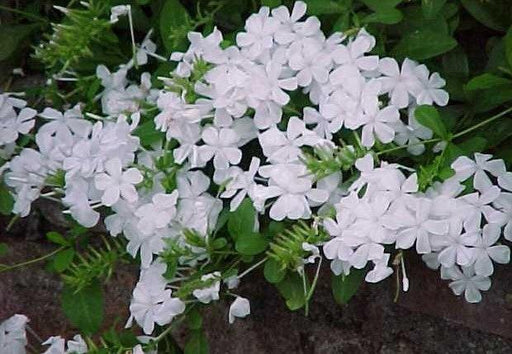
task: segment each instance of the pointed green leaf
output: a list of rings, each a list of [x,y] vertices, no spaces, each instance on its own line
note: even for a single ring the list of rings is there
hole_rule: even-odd
[[[8,251],[8,247],[6,243],[0,243],[0,257],[4,256]]]
[[[359,288],[361,283],[364,278],[366,273],[364,269],[352,269],[349,275],[345,276],[346,275],[332,276],[332,287],[333,295],[337,303],[343,305],[348,303],[348,302],[357,291]]]
[[[228,221],[228,232],[235,241],[242,234],[250,234],[254,233],[254,229],[255,223],[256,212],[250,199],[246,198],[242,202],[239,206],[234,212],[230,213]]]
[[[417,60],[422,60],[434,57],[449,51],[457,46],[455,39],[448,35],[432,30],[418,30],[404,35],[397,45],[393,48],[392,53],[395,56],[401,58],[406,58],[406,57]]]
[[[484,1],[480,0],[461,0],[463,7],[477,20],[489,28],[500,31],[506,31],[510,25],[511,6],[509,1],[503,0]]]
[[[507,32],[506,36],[504,37],[505,45],[505,53],[508,64],[511,69],[512,67],[512,25]]]
[[[444,139],[448,139],[448,132],[445,125],[438,112],[433,106],[427,105],[420,105],[415,110],[415,116],[418,122],[422,125],[430,129],[438,136]]]
[[[186,354],[209,354],[208,342],[206,337],[203,332],[204,331],[198,330],[194,330],[190,335],[189,339],[185,345],[184,352]]]
[[[46,235],[47,239],[53,243],[63,246],[67,246],[70,244],[68,240],[61,234],[57,232],[53,231],[52,232],[48,232]]]
[[[95,283],[77,292],[76,292],[70,287],[65,286],[62,293],[62,307],[64,312],[74,326],[89,336],[95,333],[100,329],[103,318],[103,297],[100,283]]]
[[[502,86],[512,86],[512,80],[504,78],[488,73],[484,73],[484,74],[477,76],[473,78],[467,83],[465,87],[468,91],[489,89],[496,88]]]
[[[281,294],[285,299],[287,307],[293,311],[297,310],[301,308],[305,305],[306,301],[305,293],[304,288],[303,281],[302,277],[297,274],[299,273],[288,273],[284,280],[276,284],[277,288]],[[305,291],[309,291],[309,287],[307,287]]]
[[[268,259],[265,264],[264,269],[264,275],[266,280],[270,283],[277,283],[281,282],[284,278],[286,274],[286,270],[285,272],[280,265],[276,260],[272,259]]]
[[[7,188],[3,183],[0,183],[0,214],[5,215],[10,215],[12,211],[12,209],[14,205],[14,200]]]
[[[441,9],[442,9],[446,2],[446,0],[422,0],[421,3],[423,15],[428,19],[431,19],[436,17]]]
[[[172,36],[178,33],[181,34],[186,35],[184,28],[189,22],[189,14],[183,5],[177,0],[166,0],[160,13],[160,30],[162,41],[166,49],[169,53],[174,50],[179,49],[181,46],[186,45],[186,37],[180,38],[173,38]]]
[[[56,254],[53,260],[53,266],[56,271],[60,273],[67,269],[71,264],[73,260],[75,255],[75,251],[72,249],[66,249]]]
[[[242,233],[238,235],[235,243],[235,247],[236,251],[243,255],[251,256],[259,254],[265,251],[268,245],[268,241],[259,233]]]

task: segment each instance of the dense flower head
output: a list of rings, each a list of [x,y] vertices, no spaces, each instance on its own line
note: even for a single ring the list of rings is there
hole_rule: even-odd
[[[471,302],[480,302],[481,292],[489,289],[495,264],[509,263],[510,248],[500,243],[501,235],[512,241],[512,173],[507,171],[503,161],[486,154],[459,157],[450,165],[455,175],[421,189],[415,169],[379,160],[373,148],[392,143],[405,148],[412,155],[422,154],[427,148],[420,142],[431,138],[434,132],[417,121],[413,112],[420,104],[444,106],[449,102],[442,77],[409,58],[400,63],[393,58],[374,55],[375,38],[363,29],[351,37],[338,32],[326,38],[316,17],[306,17],[306,3],[297,0],[292,9],[263,7],[246,21],[245,29],[230,46],[223,46],[223,34],[216,28],[208,36],[192,31],[188,36],[191,46],[184,52],[174,52],[169,59],[178,63],[170,77],[162,78],[163,89],[151,89],[150,74],[143,73],[138,83],[129,81],[127,74],[134,66],[133,60],[114,72],[100,65],[96,72],[105,90],[99,95],[104,117],[83,113],[80,104],[62,112],[49,107],[39,114],[42,124],[35,134],[36,148],[25,148],[6,165],[4,179],[15,195],[14,213],[27,216],[32,202],[42,196],[60,200],[72,217],[84,227],[94,227],[100,220],[100,210],[108,210],[104,223],[111,236],[125,235],[128,254],[140,260],[141,272],[131,300],[129,325],[135,320],[149,336],[157,325],[164,326],[186,311],[186,297],[205,304],[219,299],[223,284],[237,284],[242,276],[211,272],[192,279],[194,285],[182,292],[164,275],[170,270],[160,257],[167,250],[182,252],[175,270],[176,277],[183,280],[180,270],[209,265],[210,238],[225,210],[236,211],[246,199],[257,212],[253,231],[258,231],[260,219],[273,221],[314,219],[315,228],[321,228],[328,237],[318,244],[301,243],[301,251],[311,255],[302,263],[315,263],[320,257],[319,247],[336,275],[348,275],[351,270],[371,267],[364,280],[375,284],[393,274],[393,255],[409,248],[422,255],[428,266],[440,270],[453,292]],[[34,113],[20,100],[4,94],[0,98],[0,151],[34,127]],[[320,150],[335,156],[343,132],[356,136],[357,146],[342,146],[354,158],[334,172],[318,179],[307,164],[309,153]],[[237,295],[229,311],[229,323],[250,313],[248,300]],[[147,36],[135,60],[143,66],[156,48]],[[159,139],[144,145],[140,132],[150,126]],[[304,95],[305,107],[294,106],[292,94]],[[53,336],[46,344],[64,348],[65,340]],[[130,8],[116,8],[111,21],[128,12]],[[403,266],[404,290],[409,286]]]

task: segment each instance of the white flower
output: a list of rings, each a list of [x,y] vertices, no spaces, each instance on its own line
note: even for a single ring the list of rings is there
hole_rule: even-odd
[[[420,82],[420,88],[418,92],[416,97],[416,101],[418,105],[425,105],[423,104],[431,105],[434,103],[440,106],[446,106],[450,97],[446,91],[441,89],[446,84],[445,80],[441,78],[437,72],[429,76],[429,71],[425,65],[420,65],[415,68],[415,72]]]
[[[254,179],[260,165],[260,161],[257,157],[252,157],[248,172],[240,172],[236,174],[232,180],[227,183],[226,190],[221,194],[221,198],[232,198],[230,205],[230,210],[232,211],[236,210],[243,200],[247,195],[252,196],[254,192],[254,190],[256,183]]]
[[[67,353],[72,354],[84,354],[88,352],[88,347],[83,338],[78,334],[73,337],[73,340],[68,340],[67,343]]]
[[[218,129],[212,126],[209,126],[202,131],[202,138],[205,144],[199,148],[199,153],[203,161],[209,161],[213,158],[213,164],[216,169],[224,169],[228,168],[230,164],[236,165],[240,162],[242,155],[241,151],[238,149],[237,144],[239,140],[239,137],[233,129],[225,128]]]
[[[0,117],[0,146],[2,145],[9,144],[15,142],[20,134],[27,134],[34,127],[35,123],[34,118],[38,112],[33,109],[29,108],[23,108],[18,114],[14,113],[14,115],[7,119],[4,117]]]
[[[457,199],[461,202],[460,207],[460,211],[464,221],[464,228],[467,230],[473,230],[480,229],[482,217],[483,214],[487,221],[491,220],[497,212],[490,204],[500,197],[501,191],[497,186],[493,186],[488,188],[482,193],[477,192],[465,195]]]
[[[50,345],[50,347],[42,354],[65,354],[65,339],[64,339],[60,336],[50,336],[46,341],[41,344],[44,345]]]
[[[457,267],[449,268],[448,275],[453,281],[449,285],[455,295],[461,295],[463,292],[467,302],[474,303],[480,302],[482,298],[480,291],[486,291],[491,287],[491,282],[489,278],[481,275],[475,275],[473,267],[463,267],[462,271]]]
[[[321,138],[332,139],[331,120],[327,118],[312,107],[305,107],[303,111],[303,119],[306,124],[315,124],[315,128],[312,130]]]
[[[209,186],[210,182],[209,178],[200,171],[191,171],[187,172],[179,173],[177,177],[177,188],[179,193],[178,214],[178,218],[181,224],[190,229],[194,229],[198,231],[202,234],[206,234],[207,231],[215,226],[218,215],[222,209],[222,202],[218,199],[214,198],[206,192]]]
[[[268,188],[271,195],[279,197],[272,206],[270,210],[270,217],[275,220],[280,221],[286,217],[292,219],[309,218],[312,214],[309,206],[310,202],[316,202],[321,203],[326,201],[328,197],[328,192],[316,188],[312,188],[312,180],[307,174],[305,166],[297,164],[283,164],[279,165],[262,166],[259,171],[262,176],[270,179]]]
[[[305,122],[296,117],[291,117],[288,123],[286,133],[284,133],[275,127],[269,129],[259,135],[258,138],[264,154],[271,163],[289,163],[297,161],[302,154],[300,147],[304,145],[313,146],[317,145],[324,141],[315,133],[305,128]]]
[[[130,311],[133,317],[143,329],[144,333],[151,334],[154,328],[154,324],[164,325],[170,323],[174,317],[182,313],[185,309],[185,304],[179,299],[171,297],[171,290],[165,290],[158,292],[151,291],[145,283],[138,283],[133,292],[133,298],[130,305]]]
[[[276,8],[272,9],[272,16],[277,19],[280,23],[279,29],[274,33],[274,40],[278,43],[282,45],[288,44],[292,42],[297,38],[296,31],[304,32],[305,31],[300,31],[302,23],[297,22],[306,14],[306,4],[302,1],[295,1],[291,14],[286,6],[280,6]]]
[[[265,50],[269,50],[273,45],[273,36],[280,26],[279,20],[269,16],[270,11],[268,7],[262,7],[257,14],[252,14],[247,20],[245,26],[246,32],[237,33],[236,40],[238,46],[246,49],[246,53],[248,57],[253,59],[261,55]]]
[[[130,168],[123,172],[121,160],[117,158],[113,158],[105,163],[105,173],[101,173],[95,176],[94,180],[96,188],[104,193],[101,198],[103,204],[107,206],[111,206],[116,203],[119,199],[121,197],[129,202],[136,202],[138,199],[138,195],[134,185],[135,185],[143,181],[143,177],[139,170],[135,168]]]
[[[501,230],[500,227],[494,224],[488,224],[483,227],[482,237],[478,239],[478,241],[474,250],[474,257],[475,261],[474,265],[475,273],[482,276],[490,276],[494,271],[494,269],[492,261],[502,264],[507,264],[510,260],[510,249],[508,246],[496,244],[501,234]]]
[[[23,354],[26,352],[25,347],[28,343],[27,341],[25,329],[28,319],[25,315],[16,314],[1,323],[0,324],[0,353],[19,354]]]
[[[380,259],[371,261],[374,263],[374,268],[366,274],[365,281],[372,283],[376,283],[388,277],[393,273],[393,269],[389,266],[389,262],[390,254],[386,254]]]
[[[492,155],[488,154],[474,153],[475,162],[466,156],[459,156],[451,165],[452,169],[456,172],[455,176],[459,181],[463,181],[474,175],[473,186],[481,192],[483,192],[493,185],[486,172],[488,172],[497,177],[505,174],[506,170],[504,161],[499,159],[491,160]]]
[[[399,108],[406,108],[409,104],[409,96],[415,97],[420,89],[420,85],[415,70],[417,66],[416,63],[409,59],[405,58],[400,71],[398,64],[394,58],[384,58],[379,61],[379,71],[385,76],[378,79],[382,84],[383,91],[389,93],[391,98],[391,104]]]
[[[391,199],[385,194],[380,193],[371,200],[363,200],[358,203],[354,210],[355,221],[349,228],[348,233],[352,236],[369,239],[377,243],[389,242],[394,240],[395,230],[399,227],[399,222],[396,217],[388,214],[388,209],[391,203]]]
[[[115,23],[119,21],[119,17],[122,16],[126,15],[130,13],[131,9],[130,5],[118,5],[112,7],[111,10],[110,23]]]
[[[418,123],[414,115],[415,108],[409,110],[408,115],[408,125],[403,124],[402,122],[398,122],[395,127],[396,133],[394,140],[397,144],[402,145],[409,145],[406,150],[410,153],[414,155],[419,155],[423,153],[425,149],[425,145],[421,143],[421,140],[432,139],[433,133],[429,128],[425,127]]]
[[[360,70],[371,71],[377,69],[379,62],[378,56],[374,55],[370,56],[363,55],[372,50],[375,44],[375,39],[363,30],[361,30],[355,38],[355,39],[349,42],[346,46],[341,44],[337,46],[335,50],[332,53],[332,57],[335,62],[343,67],[356,68],[354,69]]]
[[[375,136],[383,143],[389,143],[394,139],[395,135],[393,124],[399,121],[400,116],[398,110],[392,106],[388,106],[380,110],[377,106],[373,106],[372,109],[366,111],[363,117],[362,145],[366,147],[372,147],[375,142]]]
[[[250,303],[248,299],[238,296],[237,296],[234,302],[230,305],[229,314],[229,322],[230,324],[234,323],[236,317],[241,318],[243,318],[250,314]]]
[[[193,296],[197,298],[201,302],[207,304],[214,300],[219,300],[220,280],[220,272],[215,272],[210,274],[204,275],[201,277],[201,281],[205,282],[210,285],[201,289],[196,289],[192,292]]]
[[[501,226],[505,226],[504,229],[504,238],[510,241],[512,240],[512,193],[501,193],[499,197],[493,201],[493,206],[500,211],[496,213],[492,213],[489,219],[489,223],[495,223]]]
[[[462,223],[458,222],[456,223],[452,223],[449,228],[449,232],[445,235],[439,236],[432,236],[431,241],[432,247],[436,249],[441,249],[438,255],[438,259],[441,265],[448,268],[452,267],[456,264],[462,266],[469,266],[473,261],[473,248],[477,243],[480,236],[475,232],[470,232],[462,233]]]
[[[184,312],[185,308],[185,303],[179,299],[171,297],[172,293],[170,289],[165,289],[166,282],[162,275],[166,270],[166,265],[158,260],[151,264],[149,268],[142,270],[140,278],[133,292],[133,297],[130,304],[130,309],[131,315],[126,327],[130,327],[133,318],[141,326],[146,334],[151,334],[154,328],[154,324],[164,325],[170,323],[174,317]]]
[[[296,76],[298,85],[304,87],[309,86],[314,79],[319,83],[325,83],[329,77],[329,71],[331,64],[331,60],[330,56],[323,52],[322,42],[313,39],[303,40],[301,50],[292,50],[292,54],[289,57],[289,67],[297,72]]]
[[[176,214],[176,206],[178,195],[178,191],[176,190],[170,194],[158,193],[153,196],[151,203],[143,204],[135,211],[135,215],[140,218],[137,226],[145,235],[149,235],[153,233],[155,229],[167,227]]]
[[[52,108],[45,108],[39,116],[50,121],[42,126],[37,133],[44,134],[55,135],[61,139],[66,139],[68,135],[74,134],[81,137],[86,137],[90,133],[92,126],[90,122],[82,118],[81,110],[79,105],[78,105],[62,113]]]
[[[418,253],[422,254],[431,252],[430,235],[445,235],[448,231],[449,226],[447,222],[443,220],[435,220],[432,216],[432,202],[425,198],[418,198],[409,204],[413,212],[411,212],[404,208],[396,212],[395,216],[402,226],[398,231],[396,242],[396,248],[409,249],[416,241],[416,249]]]

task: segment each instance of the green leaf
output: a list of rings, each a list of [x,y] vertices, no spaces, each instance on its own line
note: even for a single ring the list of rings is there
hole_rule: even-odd
[[[189,24],[189,14],[183,5],[177,0],[166,0],[162,8],[160,15],[160,30],[162,41],[166,49],[170,52],[179,48],[182,44],[186,44],[185,37],[183,38],[177,44],[175,39],[170,36],[178,30],[183,31],[183,26]]]
[[[281,294],[285,299],[286,304],[289,309],[293,311],[297,310],[303,307],[306,303],[306,299],[304,290],[303,279],[296,272],[287,274],[284,280],[276,284],[277,288]],[[309,292],[309,286],[305,289]]]
[[[421,1],[422,5],[422,11],[425,18],[430,19],[435,18],[436,16],[446,3],[446,0],[423,0]]]
[[[402,0],[361,0],[367,7],[376,12],[384,11],[392,9],[396,7]]]
[[[399,38],[411,33],[418,31],[424,32],[425,31],[429,31],[434,32],[440,35],[449,35],[449,29],[447,21],[444,16],[437,16],[432,19],[425,18],[421,6],[415,5],[410,5],[401,9],[404,15],[403,20],[396,26],[389,28],[390,33]],[[445,14],[445,10],[443,8],[443,15]]]
[[[392,54],[397,57],[402,58],[406,57],[417,60],[423,60],[434,57],[449,51],[457,46],[456,40],[448,35],[430,30],[418,30],[413,32],[406,34],[392,50]]]
[[[365,17],[362,20],[363,23],[373,23],[394,24],[399,23],[403,18],[402,12],[398,10],[393,8],[386,9],[380,10]]]
[[[327,0],[305,0],[307,7],[307,13],[310,15],[316,15],[333,14],[342,13],[348,10],[350,6],[349,1],[345,0],[341,1]]]
[[[163,132],[157,130],[154,122],[155,121],[151,120],[144,123],[139,126],[135,129],[133,135],[138,136],[142,145],[149,147],[153,144],[163,140],[165,136]]]
[[[256,212],[250,199],[246,198],[242,202],[239,206],[234,212],[230,213],[228,221],[228,231],[231,237],[236,241],[239,236],[243,234],[253,234],[255,222]]]
[[[8,251],[8,247],[6,243],[0,243],[0,257],[4,256]]]
[[[209,354],[208,342],[206,337],[203,332],[199,330],[194,330],[191,334],[185,346],[184,351],[185,354]]]
[[[510,8],[511,10],[510,2],[502,0],[483,1],[481,0],[461,0],[463,7],[477,20],[486,26],[492,29],[502,31],[506,31],[510,24]]]
[[[508,63],[506,56],[505,49],[505,37],[500,38],[492,37],[487,43],[487,47],[491,49],[488,55],[488,61],[485,67],[485,71],[492,72],[496,73],[501,72],[500,68],[507,67]]]
[[[277,7],[282,4],[282,1],[280,0],[262,0],[261,4],[263,5],[261,6],[267,6],[271,8]]]
[[[14,205],[14,200],[7,188],[4,184],[0,182],[0,214],[5,215],[10,215],[12,211],[12,209]]]
[[[228,222],[229,216],[230,214],[229,209],[224,208],[220,213],[217,219],[217,222],[214,230],[214,234],[215,234],[221,230],[226,224]]]
[[[221,237],[214,239],[214,240],[211,245],[213,249],[217,250],[220,249],[224,248],[227,244],[228,243],[226,239],[226,238]]]
[[[486,147],[488,142],[486,141],[488,140],[483,137],[479,136],[474,136],[458,144],[458,147],[462,150],[463,150],[465,154],[469,156],[476,152],[480,152],[484,151]]]
[[[482,112],[486,112],[499,106],[507,102],[512,101],[512,85],[503,85],[498,87],[497,85],[495,89],[491,89],[476,91],[473,96],[470,100],[473,105],[474,111],[478,113]]]
[[[53,231],[52,232],[48,232],[46,235],[47,239],[53,243],[63,246],[66,246],[70,245],[69,240],[68,240],[61,234],[57,232]]]
[[[415,116],[418,122],[422,125],[432,130],[435,134],[443,139],[448,139],[448,132],[445,125],[438,112],[433,106],[429,105],[420,105],[415,110]]]
[[[189,329],[192,330],[197,330],[201,328],[203,323],[202,317],[197,308],[193,308],[187,315],[187,324]]]
[[[235,242],[235,247],[236,251],[243,255],[251,256],[259,254],[265,251],[268,245],[268,241],[261,234],[257,233],[242,233],[238,235],[238,236]]]
[[[462,47],[459,46],[454,49],[443,55],[442,61],[444,74],[460,78],[467,78],[469,74],[469,68],[467,56],[464,51]]]
[[[65,286],[62,293],[62,307],[65,314],[69,319],[71,323],[87,335],[92,335],[100,329],[103,318],[103,297],[101,287],[99,281],[75,293],[71,287]]]
[[[348,302],[357,291],[361,283],[364,278],[366,273],[364,269],[352,269],[349,275],[341,275],[337,276],[333,275],[332,280],[332,289],[334,298],[337,303],[343,305],[348,303]]]
[[[56,271],[60,273],[67,269],[71,264],[73,260],[75,255],[75,251],[72,249],[66,249],[56,254],[53,260],[53,266]]]
[[[286,275],[286,271],[282,269],[280,265],[276,260],[272,259],[268,259],[265,263],[264,268],[264,275],[266,280],[270,283],[278,283],[282,281]]]
[[[11,55],[15,53],[22,43],[30,34],[34,30],[40,26],[32,24],[9,25],[3,24],[5,25],[0,25],[0,61],[8,59]]]
[[[512,85],[512,80],[511,80],[487,73],[483,74],[478,76],[471,79],[467,84],[465,88],[470,91],[475,90],[479,90],[496,88],[500,86]]]
[[[465,155],[464,151],[458,146],[455,144],[451,142],[449,142],[446,146],[443,153],[444,158],[443,162],[445,166],[450,166],[453,161],[460,156]]]
[[[508,64],[511,69],[512,67],[512,25],[507,32],[507,33],[504,38],[505,44],[505,53]]]

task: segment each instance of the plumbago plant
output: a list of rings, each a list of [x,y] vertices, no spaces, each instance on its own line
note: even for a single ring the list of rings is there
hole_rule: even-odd
[[[74,225],[65,236],[53,231],[47,237],[59,246],[51,255],[54,269],[61,272],[66,286],[62,295],[64,312],[82,333],[67,341],[58,335],[42,343],[47,353],[126,352],[145,353],[178,351],[170,332],[185,320],[191,333],[184,351],[191,353],[208,351],[199,311],[206,305],[224,298],[231,302],[228,323],[250,315],[250,294],[239,295],[238,286],[249,273],[262,270],[266,280],[275,285],[292,311],[304,308],[306,314],[324,263],[330,263],[333,293],[338,302],[347,303],[362,281],[377,283],[395,274],[405,292],[410,287],[405,265],[406,250],[420,254],[428,267],[439,271],[455,294],[474,304],[490,286],[495,264],[509,263],[511,251],[504,240],[512,240],[512,176],[503,160],[456,142],[508,114],[512,107],[456,131],[451,117],[437,110],[450,102],[443,78],[415,60],[376,55],[377,39],[361,27],[325,36],[318,17],[306,16],[307,4],[298,0],[292,7],[262,7],[247,19],[244,29],[229,40],[215,27],[206,35],[189,30],[204,23],[185,21],[190,45],[184,51],[172,51],[169,60],[177,65],[165,75],[142,71],[153,60],[168,61],[158,53],[150,31],[139,45],[131,32],[133,57],[113,70],[99,64],[89,83],[97,82],[99,93],[86,102],[75,102],[63,111],[52,106],[36,111],[13,92],[0,95],[0,141],[3,163],[2,207],[23,218],[29,214],[33,202],[41,197],[59,203]],[[110,331],[93,338],[103,321],[100,279],[108,279],[119,260],[139,264],[141,273],[133,292],[126,327],[140,326],[143,337]],[[76,37],[72,26],[64,26],[36,51],[53,71],[50,87],[60,81],[79,81],[72,68],[89,49],[86,37],[75,51],[65,53],[59,45]],[[17,314],[0,325],[0,352],[25,353],[27,317]],[[132,26],[132,6],[118,5],[110,9],[110,16],[87,30],[95,33],[125,17]],[[76,254],[74,243],[83,243],[88,231],[105,228],[101,248],[89,244],[86,254]],[[469,91],[506,84],[503,78],[486,74],[468,83]],[[61,9],[72,22],[84,23],[84,13],[99,11],[91,1],[83,10]],[[376,7],[375,17],[391,14]],[[1,265],[0,272],[20,266]],[[499,104],[487,102],[487,109],[496,108]]]

